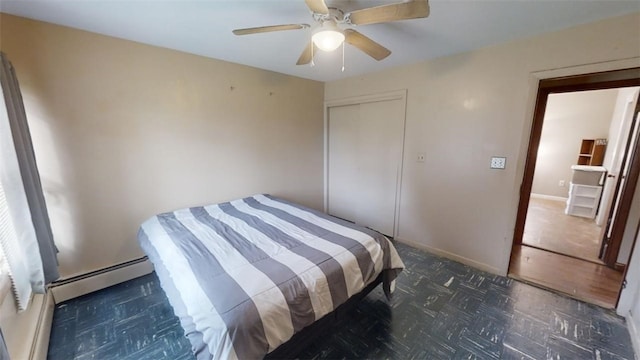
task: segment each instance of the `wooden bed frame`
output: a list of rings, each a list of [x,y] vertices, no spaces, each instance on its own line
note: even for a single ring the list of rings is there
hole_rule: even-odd
[[[296,334],[289,340],[281,345],[273,351],[266,355],[264,359],[290,359],[295,358],[313,341],[319,337],[330,333],[328,330],[345,319],[347,314],[353,310],[361,300],[365,297],[377,286],[382,282],[383,277],[381,273],[375,280],[368,285],[360,292],[354,295],[341,305],[323,317],[312,324],[306,327]]]

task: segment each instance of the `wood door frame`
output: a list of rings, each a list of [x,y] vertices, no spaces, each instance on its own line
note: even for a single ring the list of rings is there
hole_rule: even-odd
[[[398,237],[398,230],[402,183],[402,176],[404,164],[404,159],[406,132],[407,94],[407,89],[402,89],[393,91],[358,96],[354,96],[325,101],[324,104],[324,193],[323,199],[324,203],[324,212],[328,212],[328,199],[329,195],[328,191],[329,181],[329,112],[331,107],[355,105],[374,102],[396,100],[402,100],[403,106],[402,123],[403,121],[402,140],[402,144],[399,156],[399,166],[397,170],[396,198],[394,220],[394,232],[391,236]]]
[[[632,68],[545,79],[539,80],[527,153],[523,177],[520,189],[520,198],[517,213],[513,241],[514,247],[522,244],[524,230],[537,158],[548,97],[551,93],[560,93],[625,87],[640,86],[640,67],[632,67]],[[620,238],[615,238],[612,232],[612,238],[617,240],[617,244],[611,243],[609,253],[615,252],[616,259],[619,250],[631,203],[640,171],[640,156],[636,156],[640,150],[640,141],[635,147],[627,181],[628,186],[623,191],[620,211],[618,215],[622,221],[618,221],[620,230],[614,234]],[[615,255],[611,255],[606,259],[610,260]]]

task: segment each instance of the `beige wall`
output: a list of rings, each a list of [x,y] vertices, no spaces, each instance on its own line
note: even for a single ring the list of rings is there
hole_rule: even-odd
[[[617,312],[620,316],[625,316],[627,321],[627,326],[629,330],[636,355],[636,359],[640,353],[640,245],[634,248],[630,263],[628,264],[627,273],[627,286],[622,289],[618,305]],[[640,244],[640,237],[635,239],[636,244]]]
[[[640,13],[625,16],[544,35],[529,39],[383,71],[378,73],[327,83],[325,87],[325,101],[398,89],[408,89],[405,150],[398,239],[446,254],[488,270],[506,274],[508,264],[535,96],[536,88],[535,76],[552,73],[563,74],[570,67],[589,64],[600,64],[589,67],[596,71],[607,67],[607,61],[635,58],[630,63],[640,66],[640,45],[637,36]],[[507,156],[507,170],[490,170],[489,165],[491,155]],[[427,154],[425,163],[415,162],[418,152]]]
[[[270,192],[317,208],[322,204],[322,84],[237,65],[0,14],[0,48],[11,58],[20,79],[56,240],[60,249],[61,272],[65,277],[142,256],[134,237],[139,223],[152,214],[185,206],[221,201],[258,192]],[[635,35],[640,17],[636,14],[522,41],[326,84],[325,100],[406,88],[408,92],[406,141],[399,238],[458,256],[495,272],[506,272],[532,109],[532,72],[640,56],[640,46]],[[507,170],[489,170],[489,156],[507,155]],[[0,322],[32,324],[4,315]],[[415,162],[416,153],[427,153],[425,164]]]
[[[11,358],[15,360],[25,359],[29,359],[33,343],[36,339],[37,333],[38,321],[45,295],[35,294],[30,303],[29,308],[25,311],[18,313],[16,302],[12,296],[7,296],[4,301],[0,301],[0,327],[2,330],[4,339]]]
[[[280,74],[11,16],[1,15],[0,44],[16,69],[22,90],[59,255],[61,273],[63,278],[142,256],[136,238],[139,224],[153,214],[188,206],[211,203],[266,192],[318,208],[322,207],[323,84]]]
[[[619,89],[609,89],[556,94],[550,94],[546,109],[531,193],[567,198],[572,173],[571,165],[576,165],[582,139],[589,139],[608,138],[610,124]],[[565,181],[565,186],[558,186],[561,180]]]

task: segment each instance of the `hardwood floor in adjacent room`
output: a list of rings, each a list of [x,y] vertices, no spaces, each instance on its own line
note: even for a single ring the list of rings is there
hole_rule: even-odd
[[[574,298],[609,308],[615,307],[623,276],[621,272],[609,268],[604,265],[586,261],[522,245],[514,247],[509,273],[510,277],[531,283],[566,294]]]
[[[524,244],[583,259],[595,262],[602,263],[598,257],[601,243],[600,239],[601,233],[601,227],[597,226],[594,220],[586,218],[567,215],[564,213],[565,203],[561,201],[543,199],[531,197],[529,204],[522,243]]]

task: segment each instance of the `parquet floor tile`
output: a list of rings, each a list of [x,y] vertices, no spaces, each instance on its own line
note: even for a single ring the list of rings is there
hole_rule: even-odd
[[[391,301],[387,302],[381,289],[377,288],[360,303],[353,313],[324,338],[318,339],[299,356],[304,359],[602,359],[634,360],[634,356],[625,321],[612,311],[553,293],[507,278],[490,274],[398,243],[397,248],[407,267],[399,277],[396,291]],[[49,359],[193,359],[188,342],[154,274],[150,274],[58,305],[55,309],[49,349]]]

